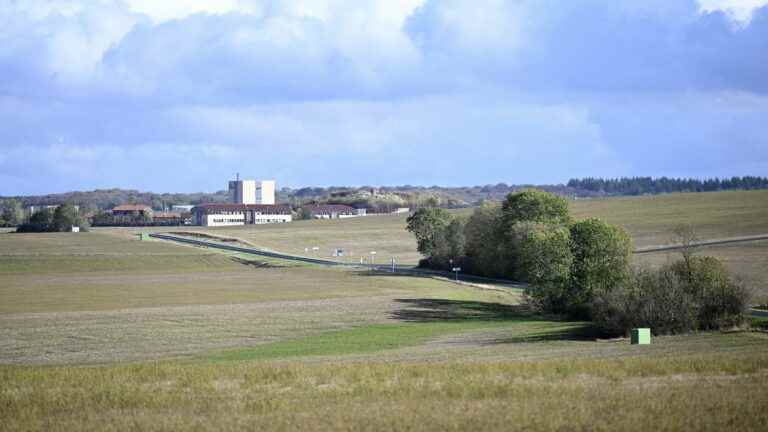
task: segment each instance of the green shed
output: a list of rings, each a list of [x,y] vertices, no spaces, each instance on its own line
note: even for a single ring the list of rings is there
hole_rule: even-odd
[[[631,344],[636,345],[646,345],[651,343],[651,333],[650,328],[637,328],[631,330]]]

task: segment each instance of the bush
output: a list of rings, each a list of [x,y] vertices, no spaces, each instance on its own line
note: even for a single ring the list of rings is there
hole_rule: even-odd
[[[750,299],[750,293],[744,284],[733,280],[733,279],[725,267],[717,258],[704,256],[702,257],[693,257],[673,263],[672,269],[680,280],[686,284],[690,293],[698,299],[698,316],[700,329],[715,329],[739,325],[744,322]]]
[[[626,334],[634,327],[650,327],[654,334],[667,334],[698,330],[720,329],[744,325],[750,294],[744,285],[734,280],[720,261],[711,257],[692,257],[688,262],[682,260],[655,270],[644,269],[634,270],[623,284],[614,289],[598,292],[592,304],[592,318],[597,326],[609,334]]]
[[[605,333],[613,335],[627,335],[632,328],[643,327],[650,327],[655,334],[668,334],[688,331],[696,327],[695,302],[678,278],[667,268],[659,270],[640,269],[632,272],[623,284],[612,290],[602,291],[596,294],[591,307],[592,321]]]

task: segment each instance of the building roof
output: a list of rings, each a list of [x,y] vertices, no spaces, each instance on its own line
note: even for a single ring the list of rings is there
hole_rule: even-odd
[[[274,205],[262,204],[247,204],[209,203],[207,204],[201,204],[192,208],[192,213],[207,213],[209,214],[224,211],[254,211],[261,214],[288,215],[292,214],[292,210],[290,206],[281,204]]]
[[[145,205],[141,204],[124,204],[113,208],[112,211],[145,211],[152,210],[150,206]]]
[[[334,204],[326,204],[322,205],[314,204],[302,206],[303,208],[313,214],[318,215],[345,214],[356,214],[356,209],[352,207],[346,205]]]

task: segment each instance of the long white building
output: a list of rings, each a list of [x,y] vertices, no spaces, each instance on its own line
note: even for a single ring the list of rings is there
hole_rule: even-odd
[[[196,206],[192,209],[192,220],[195,225],[215,227],[220,226],[233,226],[251,224],[286,223],[292,221],[292,210],[290,206],[286,205],[242,204],[215,204],[203,204]]]
[[[275,204],[275,180],[238,180],[229,181],[229,191],[233,203],[238,204],[263,204],[268,205]]]

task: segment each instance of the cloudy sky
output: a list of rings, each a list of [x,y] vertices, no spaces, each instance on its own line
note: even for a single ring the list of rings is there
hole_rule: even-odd
[[[247,177],[276,179],[279,186],[530,183],[556,183],[583,176],[695,176],[768,175],[768,0],[14,0],[0,0],[0,195],[32,194],[114,187],[159,191],[219,191],[236,172]]]

